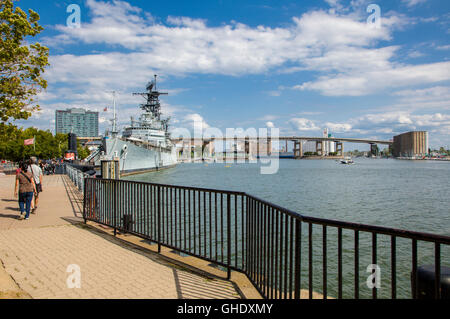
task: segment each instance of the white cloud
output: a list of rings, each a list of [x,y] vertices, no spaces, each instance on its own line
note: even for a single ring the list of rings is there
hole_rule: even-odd
[[[415,50],[414,50],[410,52],[406,55],[410,58],[416,58],[424,56],[425,54],[419,51]]]
[[[408,65],[406,66],[400,65],[378,70],[375,69],[364,72],[348,72],[333,76],[328,75],[320,77],[317,81],[306,82],[300,85],[295,86],[294,89],[301,90],[315,90],[320,92],[324,95],[333,96],[360,96],[375,93],[386,88],[395,88],[416,85],[431,84],[443,81],[450,80],[450,62],[435,63],[420,65]]]
[[[266,115],[264,116],[259,118],[256,120],[265,121],[271,121],[275,120],[280,116],[274,115]]]
[[[352,129],[352,125],[347,123],[335,123],[327,122],[323,125],[328,128],[329,128],[330,131],[336,133],[341,133],[350,131]]]
[[[406,4],[408,7],[412,7],[422,3],[424,3],[428,0],[402,0],[402,2]]]
[[[274,128],[275,126],[273,122],[269,121],[267,123],[266,121],[266,126],[269,128]]]
[[[270,96],[277,97],[281,95],[281,91],[277,90],[272,90],[267,92]]]
[[[143,87],[155,72],[165,76],[195,73],[233,75],[256,74],[274,70],[289,72],[312,71],[319,75],[316,79],[295,85],[296,89],[317,91],[324,95],[337,96],[358,96],[378,92],[388,88],[403,89],[396,94],[401,104],[407,106],[413,102],[404,88],[413,85],[432,84],[450,79],[450,62],[410,65],[394,62],[400,48],[394,45],[378,47],[381,41],[390,41],[394,30],[413,22],[407,17],[393,13],[384,14],[382,27],[378,29],[368,27],[364,16],[349,12],[349,7],[342,7],[340,1],[327,0],[339,13],[332,13],[319,10],[307,12],[298,17],[294,17],[289,25],[283,27],[249,26],[237,22],[211,27],[205,20],[182,17],[168,17],[165,23],[156,22],[151,15],[123,1],[107,2],[88,0],[87,6],[91,20],[82,23],[82,28],[73,29],[60,25],[55,28],[60,34],[46,40],[51,45],[64,47],[66,43],[100,44],[101,52],[81,55],[66,54],[50,56],[51,66],[45,75],[50,84],[47,92],[40,95],[43,108],[42,118],[54,118],[54,108],[78,106],[101,110],[111,101],[107,91],[114,90],[121,92],[121,118],[138,113],[139,98],[130,96],[133,91]],[[201,115],[179,106],[164,104],[163,109],[167,115],[174,115],[178,125],[188,125],[187,121],[200,123],[201,127],[210,127]],[[346,134],[352,130],[366,131],[361,123],[373,124],[374,119],[368,117],[346,123],[327,123]],[[319,130],[319,123],[299,116],[289,122],[297,129],[303,131]],[[422,104],[427,105],[431,93],[433,105],[449,103],[438,99],[439,88],[434,93],[420,92],[414,94],[420,99],[423,94]],[[397,125],[413,125],[416,120],[407,114],[401,117],[386,118],[386,125],[391,121]],[[365,8],[362,1],[351,1],[353,7]],[[55,83],[66,87],[56,89]],[[276,96],[280,89],[269,93]],[[388,132],[384,126],[376,129]],[[58,103],[63,96],[65,103]],[[275,118],[266,118],[270,122]]]
[[[209,125],[200,114],[196,113],[191,113],[193,114],[187,114],[180,123],[181,124],[176,126],[186,128],[197,130],[200,132],[210,127]]]
[[[237,75],[247,73],[260,73],[288,62],[302,63],[307,59],[319,56],[333,48],[345,49],[346,46],[364,46],[372,44],[376,41],[390,39],[390,30],[386,28],[375,29],[370,27],[363,21],[356,21],[354,17],[331,14],[321,11],[308,12],[299,17],[294,17],[290,26],[282,28],[273,28],[261,26],[252,28],[239,22],[218,27],[208,27],[205,20],[182,17],[170,17],[166,20],[170,25],[157,24],[143,17],[140,9],[121,1],[110,3],[90,0],[86,3],[92,17],[91,22],[84,22],[81,28],[72,28],[62,25],[55,26],[61,34],[47,40],[49,44],[76,42],[91,44],[104,44],[121,47],[139,52],[141,61],[146,61],[144,67],[149,66],[173,73],[186,73],[193,72]],[[120,54],[110,55],[106,57],[99,57],[99,63],[117,68],[124,59]],[[136,55],[123,54],[131,61]],[[96,59],[91,55],[89,59]]]
[[[399,47],[393,46],[373,48],[379,41],[392,39],[392,31],[408,22],[408,18],[394,13],[386,14],[381,28],[372,28],[359,16],[351,13],[345,14],[328,13],[320,10],[308,12],[299,17],[293,17],[290,26],[274,28],[262,26],[252,27],[236,22],[216,27],[207,27],[207,21],[185,17],[169,17],[166,25],[147,18],[140,9],[122,1],[116,1],[112,3],[90,0],[86,3],[92,17],[90,22],[83,23],[81,28],[71,28],[61,25],[55,27],[61,34],[49,40],[57,43],[70,41],[91,44],[105,44],[112,47],[117,46],[134,51],[129,53],[109,52],[81,56],[67,55],[53,56],[51,60],[52,66],[48,73],[50,82],[88,83],[90,87],[102,87],[117,85],[135,87],[155,72],[167,74],[206,73],[233,75],[260,73],[276,68],[281,72],[299,71],[304,70],[325,73],[316,80],[302,83],[293,88],[304,90],[315,90],[325,95],[363,95],[387,88],[385,78],[394,77],[397,86],[440,81],[444,77],[435,73],[442,65],[436,64],[419,66],[397,65],[391,62]],[[352,1],[350,7],[362,7],[363,1]],[[430,67],[432,72],[421,81],[422,76]],[[331,6],[340,6],[339,1],[328,1]],[[280,90],[268,92],[273,96],[279,96]],[[292,64],[287,68],[283,68],[286,63]]]
[[[300,131],[315,131],[320,130],[320,127],[317,126],[314,121],[304,118],[292,118],[292,119],[288,121],[288,122],[292,124],[294,128]]]
[[[437,86],[421,89],[413,89],[401,90],[393,93],[393,95],[398,97],[398,103],[388,106],[387,108],[403,109],[412,110],[425,109],[429,109],[450,110],[450,86]]]

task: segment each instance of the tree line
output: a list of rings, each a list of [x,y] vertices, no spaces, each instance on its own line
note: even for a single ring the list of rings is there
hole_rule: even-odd
[[[61,158],[68,149],[68,134],[63,134],[59,133],[54,135],[48,130],[40,130],[33,127],[24,129],[13,126],[3,126],[0,129],[0,158],[4,160],[8,160],[16,162],[35,156],[41,159]],[[79,146],[77,150],[79,158],[84,159],[89,155],[89,149]],[[24,145],[24,140],[34,138],[34,145]]]

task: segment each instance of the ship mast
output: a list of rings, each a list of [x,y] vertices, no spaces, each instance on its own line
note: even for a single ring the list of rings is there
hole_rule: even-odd
[[[162,95],[168,95],[168,93],[164,93],[156,91],[156,81],[157,75],[154,75],[154,80],[148,83],[146,88],[147,92],[143,93],[133,93],[133,95],[139,95],[143,96],[146,100],[146,104],[141,104],[141,109],[149,113],[151,113],[159,122],[161,119],[161,112],[160,110],[161,108],[159,100],[159,96]]]
[[[118,133],[117,128],[117,124],[116,107],[116,98],[115,100],[116,91],[111,91],[109,92],[113,94],[113,111],[112,128],[112,132],[111,132],[113,137],[116,137]]]

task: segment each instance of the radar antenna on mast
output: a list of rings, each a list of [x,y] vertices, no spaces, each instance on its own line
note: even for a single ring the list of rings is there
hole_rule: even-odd
[[[147,99],[145,104],[141,104],[141,109],[152,114],[153,116],[159,120],[161,119],[161,110],[160,112],[161,106],[160,107],[159,96],[162,95],[168,95],[168,93],[158,92],[156,89],[156,81],[157,75],[154,75],[154,80],[148,83],[146,87],[147,92],[141,93],[133,93],[133,95],[140,95]]]

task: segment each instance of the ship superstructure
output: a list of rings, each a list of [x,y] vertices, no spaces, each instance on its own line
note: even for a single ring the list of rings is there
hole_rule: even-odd
[[[175,148],[170,139],[170,134],[168,131],[170,118],[162,118],[159,96],[168,94],[156,91],[156,74],[154,80],[148,83],[146,87],[146,92],[142,93],[133,93],[133,95],[139,95],[145,97],[145,102],[140,107],[143,111],[138,120],[131,119],[131,125],[124,128],[121,138],[117,131],[115,114],[113,121],[113,128],[111,134],[103,139],[102,146],[95,164],[99,166],[101,159],[118,159],[120,167],[121,175],[135,174],[174,166],[177,162],[176,157]]]

